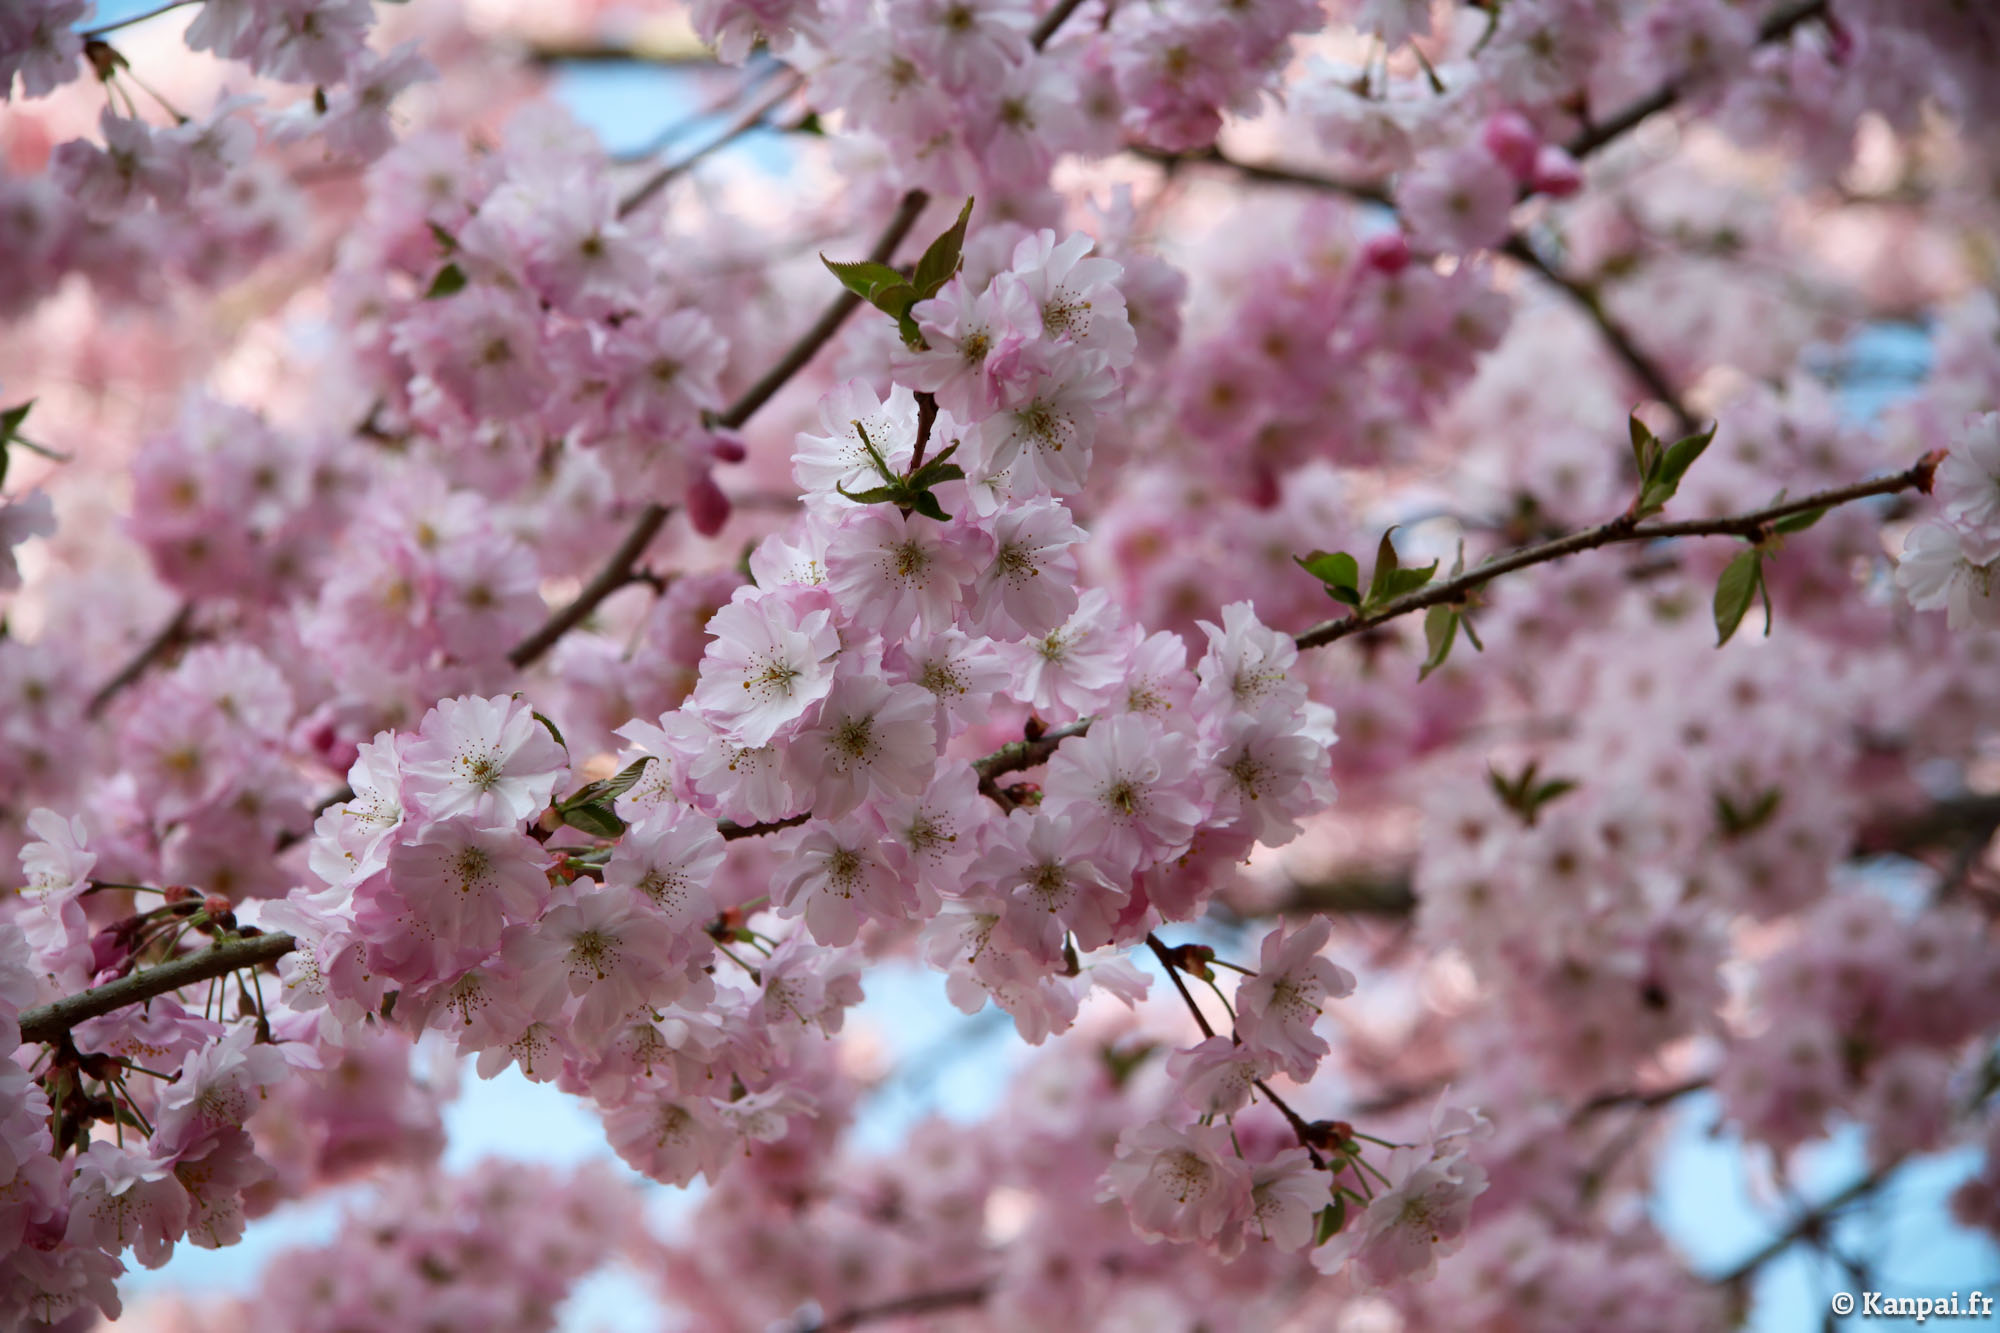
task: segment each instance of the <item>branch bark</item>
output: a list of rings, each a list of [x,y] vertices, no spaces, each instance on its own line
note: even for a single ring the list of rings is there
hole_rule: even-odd
[[[295,938],[281,932],[246,936],[217,944],[210,948],[23,1012],[20,1021],[23,1043],[53,1041],[79,1023],[167,993],[188,985],[222,976],[239,969],[274,961],[298,947]]]
[[[188,640],[194,609],[192,600],[184,600],[168,623],[141,647],[104,686],[94,693],[86,705],[85,716],[92,718],[99,716],[112,699],[135,682],[158,661]]]
[[[1474,591],[1501,575],[1606,545],[1688,536],[1735,536],[1754,541],[1768,535],[1770,525],[1784,518],[1912,488],[1928,493],[1940,456],[1933,453],[1900,474],[1821,492],[1746,513],[1714,519],[1640,523],[1627,514],[1603,524],[1507,554],[1476,568],[1394,600],[1372,614],[1323,623],[1295,636],[1300,650],[1321,646],[1374,628],[1390,620],[1433,606],[1465,603]]]
[[[542,625],[509,652],[509,662],[519,669],[539,659],[565,634],[589,616],[611,594],[632,581],[634,565],[659,532],[672,508],[655,502],[642,510],[622,541],[599,570],[573,600],[552,614]],[[819,319],[789,348],[780,361],[716,419],[717,425],[733,429],[743,425],[795,374],[806,365],[861,302],[859,298],[845,291],[824,309]],[[887,263],[929,201],[922,191],[907,193],[868,257],[875,262]]]
[[[803,1333],[838,1333],[880,1320],[932,1313],[980,1304],[990,1295],[990,1283],[977,1283],[960,1287],[913,1294],[871,1306],[859,1307],[807,1327]]]

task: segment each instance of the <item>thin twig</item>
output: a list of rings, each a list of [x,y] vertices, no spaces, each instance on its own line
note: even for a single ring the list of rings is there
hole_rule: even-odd
[[[919,1315],[980,1304],[990,1295],[991,1286],[987,1282],[909,1295],[871,1306],[858,1307],[824,1321],[805,1326],[801,1333],[837,1333],[880,1320]]]
[[[1909,469],[1891,476],[1809,495],[1747,513],[1715,519],[1639,523],[1629,513],[1600,525],[1510,553],[1462,574],[1393,600],[1374,613],[1323,623],[1295,637],[1300,650],[1321,646],[1374,628],[1390,620],[1434,606],[1465,603],[1471,593],[1500,575],[1606,545],[1688,536],[1735,536],[1755,541],[1768,536],[1772,524],[1784,518],[1909,489],[1927,492],[1942,454],[1929,454]]]
[[[1888,1182],[1897,1164],[1866,1174],[1799,1216],[1793,1223],[1764,1246],[1714,1281],[1718,1285],[1729,1285],[1741,1282],[1797,1243],[1822,1238],[1827,1226],[1840,1211],[1875,1192]]]
[[[1044,16],[1031,32],[1031,45],[1038,50],[1044,47],[1066,20],[1081,6],[1082,0],[1061,0]]]
[[[171,619],[129,659],[109,681],[92,695],[86,706],[86,716],[96,718],[120,692],[134,683],[157,662],[187,640],[194,610],[193,601],[183,601]]]
[[[673,180],[701,161],[762,124],[771,111],[794,94],[804,81],[797,73],[788,71],[778,82],[778,86],[742,113],[714,140],[704,145],[682,160],[662,166],[620,201],[616,214],[621,218],[629,216]]]
[[[1602,122],[1587,126],[1564,146],[1571,156],[1580,160],[1629,132],[1648,118],[1675,105],[1684,94],[1683,84],[1675,80],[1637,99]],[[1785,39],[1797,26],[1825,14],[1828,0],[1798,0],[1771,16],[1759,30],[1758,43],[1769,44]]]
[[[1698,423],[1660,366],[1636,345],[1629,331],[1607,311],[1596,288],[1566,276],[1547,263],[1522,234],[1513,232],[1502,245],[1501,251],[1565,295],[1588,316],[1609,348],[1655,398],[1669,408],[1680,434],[1693,433]]]
[[[552,614],[545,623],[510,651],[509,662],[519,669],[537,660],[566,633],[589,616],[606,597],[631,582],[634,565],[664,524],[670,508],[656,503],[647,505],[605,564],[572,601]],[[790,347],[780,361],[716,419],[716,424],[732,429],[740,427],[819,351],[850,313],[861,305],[859,297],[844,291],[824,311],[818,321]],[[871,253],[872,261],[886,263],[914,224],[929,199],[922,191],[911,191],[904,199]]]
[[[81,34],[83,41],[88,42],[100,39],[103,35],[122,28],[138,24],[191,4],[200,3],[202,0],[171,0],[153,9],[98,26]]]

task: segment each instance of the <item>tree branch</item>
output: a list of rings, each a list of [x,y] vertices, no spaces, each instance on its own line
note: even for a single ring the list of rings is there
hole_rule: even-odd
[[[1082,0],[1059,0],[1037,24],[1031,34],[1031,45],[1038,50],[1044,47],[1066,20],[1081,6]]]
[[[1500,575],[1606,545],[1687,536],[1735,536],[1755,541],[1768,536],[1770,525],[1784,518],[1912,488],[1928,493],[1941,454],[1930,454],[1900,474],[1820,492],[1747,513],[1715,519],[1639,523],[1627,514],[1600,525],[1513,552],[1455,577],[1393,600],[1375,613],[1322,623],[1295,637],[1300,650],[1321,646],[1374,628],[1390,620],[1434,606],[1465,603],[1471,593]]]
[[[1685,93],[1684,84],[1673,81],[1627,105],[1604,122],[1584,128],[1564,146],[1570,155],[1580,160],[1627,133],[1650,117],[1675,105]],[[1771,16],[1759,29],[1758,44],[1768,44],[1783,40],[1797,27],[1826,13],[1827,0],[1797,0]]]
[[[1608,313],[1596,288],[1563,275],[1544,260],[1521,233],[1510,233],[1500,252],[1526,267],[1571,300],[1590,318],[1608,347],[1655,399],[1665,404],[1673,414],[1678,432],[1685,435],[1697,429],[1697,422],[1659,365],[1637,347],[1629,332]]]
[[[661,167],[618,202],[617,216],[622,219],[638,209],[674,179],[688,170],[704,158],[716,152],[763,123],[770,112],[794,94],[804,81],[795,71],[788,71],[777,80],[777,87],[755,102],[735,119],[719,136],[681,160]]]
[[[234,970],[273,961],[298,947],[293,936],[281,932],[243,936],[47,1004],[23,1011],[20,1021],[23,1043],[52,1041],[79,1023],[167,993],[187,985],[223,976]]]
[[[509,652],[509,662],[517,668],[526,667],[547,652],[564,634],[588,617],[607,596],[632,581],[632,568],[664,524],[671,508],[655,503],[646,505],[611,556],[579,594]],[[844,291],[825,310],[819,319],[790,347],[780,361],[716,419],[716,424],[732,429],[743,425],[799,370],[806,365],[861,302],[854,294]],[[886,263],[913,226],[929,199],[922,191],[906,193],[897,211],[870,254],[872,261]]]
[[[824,1321],[807,1326],[802,1333],[837,1333],[880,1320],[930,1313],[981,1304],[990,1293],[990,1283],[978,1283],[965,1286],[909,1295],[871,1306],[858,1307]]]
[[[99,716],[112,699],[135,682],[158,661],[188,640],[194,605],[191,600],[184,600],[168,623],[143,645],[106,684],[94,693],[86,705],[85,716],[92,718]]]
[[[1731,1285],[1742,1282],[1797,1243],[1821,1239],[1827,1226],[1841,1210],[1877,1191],[1887,1183],[1899,1162],[1866,1174],[1799,1216],[1793,1223],[1766,1245],[1714,1281],[1716,1285]]]

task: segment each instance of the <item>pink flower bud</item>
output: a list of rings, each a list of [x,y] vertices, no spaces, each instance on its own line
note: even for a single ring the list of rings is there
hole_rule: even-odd
[[[715,536],[731,517],[731,502],[707,471],[703,471],[690,481],[685,496],[688,515],[694,529],[703,536]]]
[[[1407,237],[1401,231],[1373,236],[1362,245],[1361,260],[1365,267],[1389,276],[1399,273],[1409,264],[1411,254]]]
[[[715,461],[727,464],[742,463],[747,457],[747,449],[739,435],[731,431],[718,431],[709,438],[708,451]]]
[[[229,899],[219,894],[210,894],[204,897],[202,910],[211,917],[221,917],[233,911],[233,906]]]
[[[1536,156],[1530,184],[1537,192],[1557,198],[1566,198],[1578,192],[1582,185],[1582,176],[1579,164],[1568,152],[1555,144],[1542,146]]]
[[[1525,182],[1534,175],[1537,164],[1537,151],[1541,146],[1540,136],[1525,116],[1515,111],[1503,111],[1493,115],[1486,121],[1481,140],[1490,154],[1519,180]]]

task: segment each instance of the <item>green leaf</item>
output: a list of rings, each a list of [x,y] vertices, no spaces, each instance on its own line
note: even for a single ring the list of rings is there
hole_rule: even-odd
[[[549,731],[558,744],[567,752],[567,744],[560,730],[552,720],[539,711],[531,710],[532,716]]]
[[[931,243],[917,263],[912,280],[918,299],[927,299],[935,295],[958,270],[970,215],[975,201],[968,198],[953,226]]]
[[[654,761],[651,755],[629,765],[611,778],[590,782],[560,804],[562,808],[612,802],[627,792],[641,777],[646,767]]]
[[[1780,534],[1793,534],[1807,530],[1819,521],[1827,511],[1827,507],[1819,507],[1778,520],[1772,526],[1772,532]]]
[[[1716,433],[1717,423],[1712,423],[1706,430],[1685,436],[1667,449],[1660,462],[1656,479],[1662,483],[1676,488],[1691,466],[1711,444]]]
[[[447,263],[436,275],[423,297],[427,300],[448,297],[457,293],[467,285],[466,274],[454,263]]]
[[[458,243],[454,235],[436,222],[432,221],[427,223],[430,231],[444,253],[449,254],[457,250]]]
[[[1384,590],[1388,581],[1400,568],[1400,562],[1391,538],[1396,526],[1392,525],[1383,535],[1379,543],[1376,561],[1366,601],[1372,604],[1384,600]]]
[[[1628,419],[1628,430],[1638,475],[1642,482],[1651,477],[1660,449],[1660,442],[1637,415],[1633,414]]]
[[[908,282],[906,276],[896,269],[884,264],[871,261],[842,262],[830,260],[821,254],[822,262],[841,282],[846,289],[872,304],[876,304],[878,294]]]
[[[1159,1049],[1158,1043],[1143,1042],[1127,1050],[1120,1050],[1111,1046],[1100,1047],[1100,1053],[1115,1089],[1123,1086],[1143,1063]]]
[[[1421,568],[1403,568],[1392,571],[1385,580],[1378,569],[1375,582],[1383,589],[1378,599],[1371,591],[1371,601],[1387,602],[1416,591],[1428,584],[1435,575],[1439,562],[1433,561],[1429,566]]]
[[[1359,578],[1359,566],[1354,557],[1344,552],[1330,553],[1316,549],[1306,557],[1292,557],[1299,566],[1331,589],[1342,588],[1358,592]]]
[[[1479,638],[1472,618],[1469,614],[1461,616],[1461,622],[1464,633],[1476,652],[1483,652],[1483,643]]]
[[[625,831],[626,825],[609,804],[585,804],[581,805],[565,805],[560,811],[563,822],[593,836],[609,838],[618,837]]]
[[[1315,1247],[1324,1244],[1343,1229],[1347,1218],[1347,1200],[1343,1195],[1335,1197],[1334,1201],[1317,1213],[1313,1244]]]
[[[1763,553],[1755,548],[1742,552],[1733,559],[1720,576],[1713,601],[1714,622],[1718,633],[1718,648],[1729,641],[1739,626],[1762,582],[1761,568]]]
[[[1714,794],[1716,817],[1725,839],[1735,839],[1749,835],[1770,822],[1780,806],[1783,794],[1781,788],[1773,787],[1767,789],[1748,805],[1740,808],[1725,795],[1719,791]]]
[[[907,502],[911,510],[940,522],[948,521],[950,517],[930,491],[926,490],[912,493]]]
[[[0,411],[0,446],[14,437],[34,406],[35,400],[30,399],[16,406]]]
[[[1658,512],[1674,497],[1687,471],[1712,442],[1717,427],[1712,423],[1708,430],[1686,436],[1656,456],[1653,470],[1645,475],[1637,507],[1638,515],[1642,517]]]
[[[905,489],[899,481],[896,485],[870,488],[859,492],[849,492],[840,483],[836,482],[836,491],[845,498],[859,504],[893,503],[904,503]]]
[[[852,423],[859,439],[880,476],[893,487],[902,480],[888,465],[885,459],[872,443],[865,428],[858,419]]]
[[[1446,662],[1455,641],[1460,621],[1459,612],[1451,607],[1440,605],[1429,608],[1425,616],[1424,629],[1428,655],[1420,670],[1419,678],[1420,682]]]
[[[909,484],[915,489],[926,489],[948,481],[963,480],[965,476],[964,470],[954,463],[931,462],[910,477]]]

